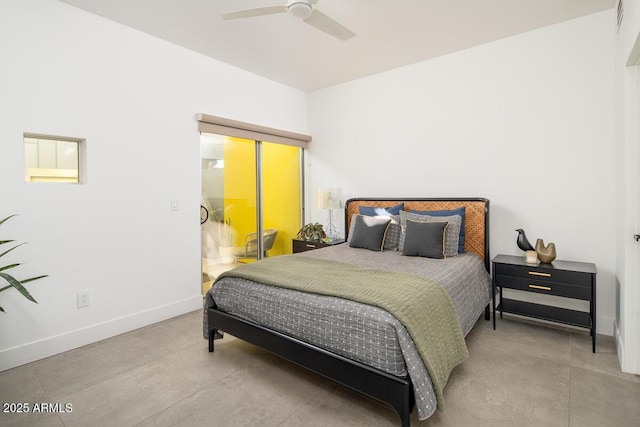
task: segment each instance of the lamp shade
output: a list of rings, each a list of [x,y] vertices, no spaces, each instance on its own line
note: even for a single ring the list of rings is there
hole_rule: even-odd
[[[322,188],[318,190],[317,197],[317,209],[343,209],[343,196],[341,188]]]

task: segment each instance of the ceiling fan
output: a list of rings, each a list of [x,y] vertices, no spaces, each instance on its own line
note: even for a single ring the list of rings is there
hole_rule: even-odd
[[[287,13],[324,32],[343,41],[347,40],[355,36],[353,32],[313,7],[319,0],[289,0],[286,5],[261,7],[227,13],[222,15],[223,19],[228,20],[283,13]]]

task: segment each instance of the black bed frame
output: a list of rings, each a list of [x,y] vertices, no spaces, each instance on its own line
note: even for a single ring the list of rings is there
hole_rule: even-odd
[[[398,377],[336,354],[273,330],[264,327],[231,314],[210,307],[207,312],[209,329],[209,352],[214,352],[214,340],[221,336],[217,331],[223,331],[299,365],[349,388],[390,406],[399,414],[403,427],[410,427],[410,415],[415,403],[413,388],[409,377]],[[485,266],[489,272],[489,200],[480,198],[419,198],[414,199],[372,198],[352,199],[353,200],[386,201],[485,201]],[[490,306],[485,307],[485,320],[490,320]]]

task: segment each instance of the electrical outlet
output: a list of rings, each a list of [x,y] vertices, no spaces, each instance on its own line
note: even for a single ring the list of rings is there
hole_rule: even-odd
[[[90,302],[90,294],[88,290],[83,290],[85,291],[78,291],[77,294],[77,308],[81,308],[88,307]]]

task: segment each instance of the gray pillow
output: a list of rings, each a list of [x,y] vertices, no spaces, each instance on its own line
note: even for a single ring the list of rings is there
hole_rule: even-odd
[[[394,218],[398,218],[395,222],[392,215],[391,220],[388,228],[384,243],[384,250],[398,250],[401,233],[401,227],[399,223],[398,215]]]
[[[406,224],[406,235],[402,252],[403,254],[409,256],[418,256],[439,259],[446,258],[445,253],[445,236],[449,223],[447,222],[415,222],[407,219]]]
[[[406,235],[406,221],[409,220],[416,222],[449,222],[449,225],[446,230],[445,241],[445,255],[449,257],[458,255],[459,239],[460,228],[462,219],[459,215],[445,216],[440,217],[416,214],[408,212],[400,211],[400,222],[402,229],[402,233],[400,237],[399,247],[402,252],[404,243]]]
[[[355,248],[364,248],[375,251],[382,251],[387,230],[391,220],[390,218],[381,218],[357,215],[355,219],[355,223],[353,231],[353,235],[349,242],[349,246]]]
[[[398,215],[393,215],[389,216],[375,216],[375,218],[389,218],[391,219],[384,242],[383,250],[398,250],[400,241],[401,233],[400,219]],[[347,240],[350,243],[353,235],[356,221],[357,214],[353,214],[350,223],[348,235]]]

